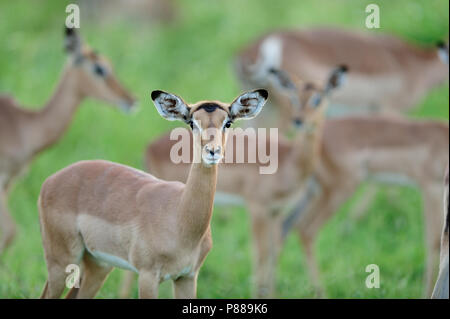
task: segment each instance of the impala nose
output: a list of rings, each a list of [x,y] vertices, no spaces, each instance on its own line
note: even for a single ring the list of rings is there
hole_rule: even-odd
[[[220,146],[214,147],[210,147],[206,146],[205,149],[206,147],[206,152],[208,153],[212,156],[219,155],[221,151],[221,147]]]

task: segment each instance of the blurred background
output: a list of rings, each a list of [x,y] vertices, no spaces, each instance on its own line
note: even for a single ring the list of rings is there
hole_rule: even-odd
[[[148,96],[153,89],[161,89],[176,93],[190,102],[206,99],[230,101],[241,92],[232,71],[232,58],[237,51],[264,33],[277,28],[332,25],[365,30],[365,8],[370,2],[380,5],[381,28],[368,31],[394,34],[414,44],[433,44],[439,39],[448,39],[449,5],[448,0],[340,0],[215,0],[173,0],[170,5],[134,10],[132,6],[102,9],[102,5],[79,1],[81,12],[81,35],[88,44],[111,59],[117,76],[139,100],[141,111],[129,117],[106,104],[90,100],[85,102],[76,114],[68,131],[58,144],[38,157],[23,176],[14,185],[9,196],[9,208],[19,227],[16,241],[0,260],[0,298],[35,298],[39,296],[47,276],[40,235],[36,203],[42,182],[50,175],[73,162],[86,159],[107,159],[143,169],[143,153],[147,143],[178,124],[164,121],[157,113]],[[368,214],[360,220],[348,216],[345,205],[322,230],[316,250],[328,298],[413,298],[422,296],[424,263],[423,219],[420,193],[413,188],[391,186],[380,191]],[[0,92],[13,95],[19,103],[33,109],[42,107],[54,90],[65,62],[63,46],[63,25],[66,18],[65,7],[70,1],[16,0],[0,2]],[[200,273],[198,284],[198,298],[247,298],[251,296],[251,261],[249,220],[244,208],[236,208],[232,215],[216,209],[212,226],[214,245]],[[295,235],[291,234],[282,252],[277,281],[277,298],[305,298],[313,296],[313,289],[304,265],[303,253]],[[449,97],[448,84],[432,91],[409,115],[416,117],[449,119]],[[97,298],[116,298],[123,271],[114,269]],[[381,271],[381,289],[367,289],[364,284],[366,276],[365,266],[372,263],[379,264]],[[170,282],[161,285],[160,297],[172,297]],[[364,192],[364,184],[351,200],[355,200]]]

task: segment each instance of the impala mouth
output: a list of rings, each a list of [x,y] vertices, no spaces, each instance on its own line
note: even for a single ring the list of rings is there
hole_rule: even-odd
[[[222,156],[217,154],[215,155],[206,154],[203,156],[203,160],[205,164],[210,165],[216,165],[221,161],[222,157]]]

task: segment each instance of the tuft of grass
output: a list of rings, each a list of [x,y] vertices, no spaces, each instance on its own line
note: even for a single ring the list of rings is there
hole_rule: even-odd
[[[36,202],[42,183],[49,175],[74,162],[86,159],[107,159],[142,169],[143,152],[147,143],[177,125],[160,119],[150,101],[149,94],[154,89],[162,89],[175,92],[191,102],[202,99],[214,99],[230,101],[239,94],[239,87],[230,67],[236,51],[264,33],[274,29],[320,25],[333,25],[355,29],[364,29],[365,7],[374,0],[302,0],[245,0],[209,1],[177,1],[181,19],[172,26],[155,25],[139,19],[124,18],[107,24],[81,18],[83,38],[92,46],[110,58],[120,79],[140,99],[141,111],[135,116],[126,116],[104,103],[90,100],[83,103],[74,118],[70,128],[58,144],[36,158],[25,175],[16,181],[9,198],[9,207],[18,225],[19,234],[15,243],[0,260],[0,298],[35,298],[39,296],[47,276],[39,229]],[[422,296],[424,261],[423,224],[420,192],[406,188],[387,188],[380,191],[367,216],[360,220],[353,220],[347,212],[349,205],[359,196],[364,196],[363,189],[337,213],[321,232],[316,251],[327,296],[334,298],[416,298]],[[17,0],[0,2],[0,92],[13,94],[21,104],[33,109],[40,108],[53,92],[65,60],[63,49],[62,27],[66,17],[65,8],[69,1],[36,1]],[[244,208],[239,208],[230,213],[216,209],[212,227],[214,246],[201,271],[198,284],[199,298],[247,298],[251,296],[251,249],[249,220]],[[392,33],[414,43],[426,45],[448,36],[448,0],[377,0],[381,11],[381,29],[372,32]],[[315,296],[306,268],[302,250],[295,235],[291,233],[281,255],[277,278],[278,298],[310,298]],[[430,93],[411,114],[415,117],[428,117],[448,120],[448,83]],[[113,270],[97,298],[117,298],[122,270]],[[365,266],[374,263],[379,265],[381,273],[381,289],[365,288]],[[171,297],[170,282],[161,286],[160,297]]]

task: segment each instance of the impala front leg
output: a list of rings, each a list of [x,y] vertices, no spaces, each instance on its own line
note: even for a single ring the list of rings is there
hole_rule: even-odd
[[[0,247],[0,254],[10,245],[15,236],[16,232],[16,226],[7,208],[7,203],[6,192],[0,189]]]
[[[197,279],[198,271],[194,276],[190,277],[182,277],[178,279],[173,281],[174,293],[174,298],[177,299],[193,299],[197,298]]]
[[[139,298],[142,299],[154,299],[158,298],[159,275],[153,271],[140,271],[139,274]]]
[[[282,234],[281,236],[282,222],[281,215],[274,214],[261,205],[251,205],[252,232],[254,251],[254,257],[253,264],[256,282],[256,290],[254,293],[256,298],[268,298],[273,297],[276,280],[276,267],[282,244]]]

